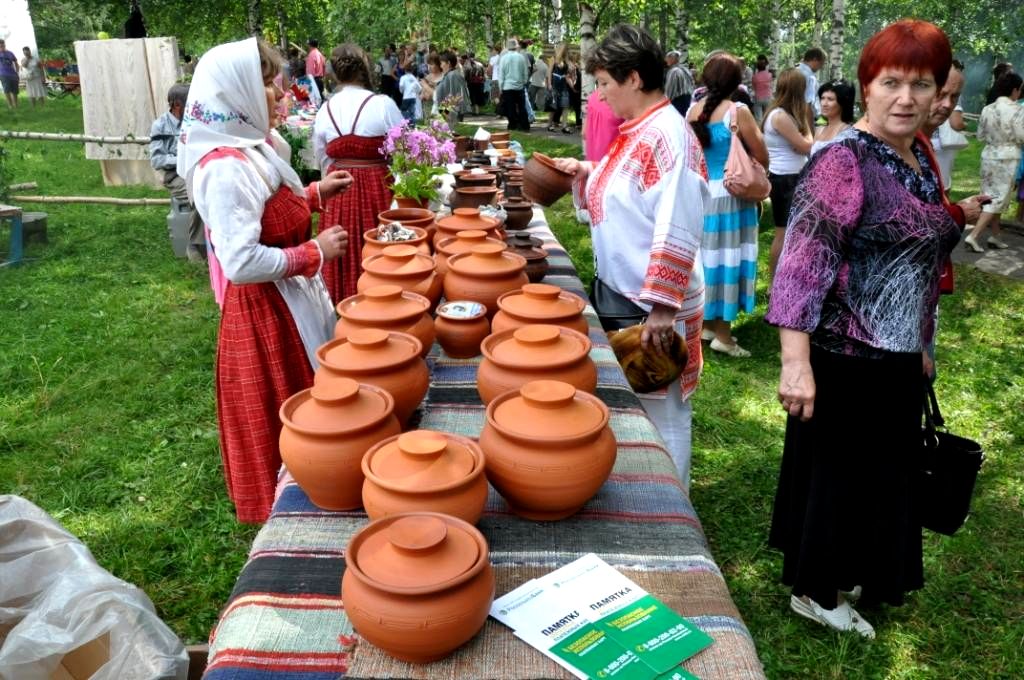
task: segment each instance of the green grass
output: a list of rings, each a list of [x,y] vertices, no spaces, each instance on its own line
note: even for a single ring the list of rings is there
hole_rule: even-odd
[[[163,208],[54,205],[30,207],[50,212],[50,245],[31,244],[26,266],[0,269],[0,490],[25,496],[50,512],[90,547],[101,565],[147,591],[164,620],[187,642],[204,641],[238,574],[256,529],[235,522],[220,472],[212,373],[218,318],[205,271],[171,257]],[[927,586],[900,609],[884,608],[869,617],[880,633],[873,643],[834,634],[791,615],[780,577],[781,557],[765,545],[785,421],[775,399],[778,360],[776,332],[763,323],[764,283],[758,312],[735,325],[741,343],[755,353],[748,361],[709,356],[695,403],[693,500],[734,599],[754,637],[770,678],[1024,678],[1024,541],[1021,530],[1024,513],[1024,424],[1020,406],[1024,399],[1024,286],[971,269],[959,268],[957,294],[943,299],[939,339],[939,395],[951,427],[982,442],[988,453],[968,525],[953,539],[927,534],[925,546]],[[14,181],[39,181],[39,194],[163,196],[160,190],[103,187],[98,164],[84,159],[81,145],[51,142],[7,142]],[[45,112],[0,110],[0,128],[81,131],[78,100],[50,101]],[[576,224],[568,198],[546,212],[585,280],[592,270],[588,227]],[[977,191],[977,145],[959,155],[955,185],[964,192]],[[516,135],[528,149],[557,155],[578,154],[578,148],[535,136]],[[0,257],[6,256],[6,227],[0,227]],[[765,257],[772,234],[764,230],[761,245]]]

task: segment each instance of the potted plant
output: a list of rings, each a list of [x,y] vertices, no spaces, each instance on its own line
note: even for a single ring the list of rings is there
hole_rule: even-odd
[[[428,207],[429,203],[438,198],[439,176],[446,172],[445,164],[456,162],[455,147],[449,127],[441,121],[431,121],[425,128],[416,128],[405,120],[388,130],[381,151],[390,158],[390,169],[394,177],[393,192],[400,207]]]

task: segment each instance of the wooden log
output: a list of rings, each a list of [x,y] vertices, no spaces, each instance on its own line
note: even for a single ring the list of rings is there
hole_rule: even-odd
[[[36,182],[27,182],[21,183],[11,184],[8,188],[12,191],[17,191],[33,189],[39,188]]]
[[[165,206],[170,205],[170,198],[121,198],[94,196],[49,196],[15,195],[10,197],[12,201],[30,203],[66,203],[89,204],[103,204],[129,206]]]
[[[138,137],[131,135],[119,136],[99,136],[69,133],[53,133],[21,131],[0,130],[0,138],[25,139],[41,141],[57,141],[108,144],[149,144],[150,140],[149,136],[143,137]]]

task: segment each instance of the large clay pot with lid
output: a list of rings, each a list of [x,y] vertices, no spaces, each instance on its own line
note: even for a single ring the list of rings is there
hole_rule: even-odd
[[[484,469],[484,456],[477,443],[468,438],[452,434],[423,430],[417,430],[394,436],[380,442],[368,451],[362,461],[362,471],[365,476],[362,493],[363,505],[370,520],[404,512],[441,512],[475,524],[482,514],[487,499],[488,489]]]
[[[474,246],[486,243],[504,243],[495,238],[489,237],[487,231],[473,229],[460,231],[455,236],[441,240],[437,245],[434,256],[437,273],[443,277],[448,271],[447,259],[454,255],[470,251]]]
[[[559,170],[551,158],[540,152],[534,152],[524,168],[523,178],[525,196],[544,206],[549,206],[572,190],[574,176]]]
[[[352,330],[368,328],[407,333],[417,338],[422,343],[421,356],[427,356],[435,339],[434,323],[430,315],[431,301],[420,295],[404,290],[399,286],[391,284],[367,288],[364,292],[342,300],[336,307],[339,319],[335,326],[334,338],[345,339]]]
[[[405,241],[381,241],[376,238],[377,233],[377,229],[372,229],[365,232],[363,240],[364,244],[361,253],[361,259],[364,260],[375,255],[379,255],[383,252],[384,248],[396,245],[408,245],[415,246],[422,253],[429,255],[431,254],[428,232],[424,229],[419,227],[409,227],[416,233],[416,237]]]
[[[520,196],[512,196],[500,205],[505,209],[508,216],[505,223],[506,230],[518,230],[525,229],[529,224],[533,216],[533,203],[529,200]]]
[[[392,245],[385,248],[381,254],[368,258],[362,262],[363,272],[357,280],[357,292],[362,293],[374,286],[392,284],[398,285],[403,289],[426,297],[434,307],[440,298],[442,288],[441,281],[436,275],[434,261],[432,257],[419,251],[415,246],[405,245]]]
[[[488,316],[492,316],[498,311],[497,300],[500,295],[510,290],[518,289],[529,282],[525,272],[526,260],[521,256],[508,252],[503,243],[486,243],[472,248],[469,252],[451,256],[447,261],[448,269],[443,282],[445,298],[455,300],[472,300],[484,304],[488,310]]]
[[[443,239],[455,236],[461,231],[473,229],[487,231],[489,237],[498,238],[497,230],[500,225],[500,220],[481,215],[479,208],[455,208],[450,216],[439,218],[436,223],[437,229],[434,238],[435,247]]]
[[[478,367],[477,380],[478,391],[483,403],[488,404],[500,394],[518,388],[531,381],[548,379],[566,382],[583,391],[595,393],[597,384],[597,369],[589,354],[591,343],[587,336],[567,328],[545,324],[532,324],[489,335],[481,344],[481,351],[485,358]]]
[[[342,581],[342,598],[348,618],[359,635],[395,658],[416,663],[427,663],[443,658],[476,635],[484,625],[494,598],[495,580],[490,564],[486,540],[476,528],[461,519],[438,513],[403,513],[376,520],[354,534],[345,551],[346,568]]]
[[[487,479],[505,499],[514,513],[528,519],[549,521],[565,518],[575,513],[599,490],[610,474],[615,462],[617,445],[609,424],[609,410],[601,400],[564,382],[542,379],[526,384],[522,388],[504,393],[489,403],[480,442],[485,454]]]
[[[492,332],[497,333],[531,324],[549,324],[568,328],[587,336],[589,331],[589,326],[583,314],[586,304],[583,299],[554,285],[538,283],[531,283],[524,286],[518,291],[511,291],[501,296],[498,300],[499,311],[494,317],[492,323]]]
[[[320,365],[314,376],[314,384],[325,384],[340,379],[355,379],[362,383],[373,385],[388,391],[395,400],[394,413],[403,427],[421,402],[429,387],[429,371],[421,353],[421,342],[412,335],[371,328],[352,330],[345,339],[335,339],[324,344],[315,352]]]
[[[483,304],[473,301],[448,301],[438,307],[434,322],[437,339],[446,355],[452,358],[464,359],[479,356],[482,341],[491,333],[491,327],[487,317],[487,309]]]
[[[400,433],[401,427],[394,413],[394,400],[388,392],[380,388],[345,378],[318,384],[297,393],[282,404],[279,413],[282,424],[279,443],[282,460],[297,482],[316,506],[330,510],[348,510],[360,507],[363,476],[361,461],[365,453],[378,442]]]

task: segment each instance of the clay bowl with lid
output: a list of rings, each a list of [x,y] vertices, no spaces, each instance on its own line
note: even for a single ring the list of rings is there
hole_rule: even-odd
[[[442,659],[476,635],[484,625],[494,598],[495,583],[486,540],[476,528],[463,520],[445,514],[420,512],[392,515],[376,520],[354,534],[345,551],[346,567],[341,586],[346,614],[359,635],[394,658],[416,663],[426,663]]]
[[[374,286],[393,284],[399,286],[403,289],[426,297],[434,307],[439,301],[442,289],[441,280],[436,276],[434,259],[429,255],[422,253],[413,245],[392,245],[385,248],[381,254],[366,259],[362,261],[363,272],[357,280],[357,292],[362,293]]]
[[[529,200],[520,196],[511,196],[500,204],[507,214],[505,225],[506,230],[521,230],[527,228],[533,217],[533,203]]]
[[[455,189],[452,199],[452,204],[453,208],[479,208],[480,206],[492,204],[496,199],[498,192],[498,187],[493,186],[466,186]]]
[[[595,393],[597,384],[597,367],[589,355],[591,343],[587,336],[564,327],[545,324],[532,324],[491,334],[480,344],[484,358],[477,371],[477,389],[483,403],[488,404],[502,393],[519,388],[528,382],[547,379],[566,382],[585,392]]]
[[[404,290],[398,285],[389,284],[367,288],[364,292],[342,300],[335,308],[340,318],[335,325],[334,338],[345,339],[352,330],[370,328],[407,333],[417,338],[422,343],[421,356],[427,356],[435,339],[434,323],[430,315],[431,301],[420,295]]]
[[[498,311],[497,300],[500,295],[510,290],[518,289],[529,282],[525,272],[526,260],[521,256],[508,252],[504,243],[486,243],[472,247],[469,252],[451,256],[447,263],[448,269],[443,282],[445,298],[453,300],[470,300],[479,302],[487,307],[489,318]]]
[[[478,208],[455,208],[450,216],[439,218],[436,223],[437,229],[434,238],[435,248],[441,240],[456,236],[460,231],[469,230],[482,230],[488,232],[488,237],[498,238],[497,230],[500,225],[500,220],[481,215]]]
[[[376,238],[377,233],[377,229],[372,229],[364,232],[363,239],[363,247],[361,253],[361,259],[364,260],[375,255],[379,255],[383,252],[384,248],[397,245],[409,245],[414,246],[422,253],[429,255],[431,254],[429,235],[426,229],[419,227],[406,227],[413,230],[416,234],[415,238],[403,241],[381,241]]]
[[[487,499],[488,489],[484,469],[484,456],[478,444],[471,439],[457,435],[426,430],[415,430],[383,440],[369,450],[363,458],[361,467],[365,478],[362,493],[363,506],[371,520],[404,512],[441,512],[475,524],[482,514]]]
[[[547,251],[540,248],[530,247],[526,248],[518,247],[508,249],[512,252],[523,257],[527,262],[525,270],[528,279],[530,283],[538,283],[543,280],[549,269],[549,264],[547,258]]]
[[[597,493],[612,471],[616,459],[617,443],[609,425],[609,410],[601,400],[564,382],[553,380],[538,380],[499,395],[487,407],[485,424],[479,442],[484,452],[488,480],[505,499],[514,513],[528,519],[548,521],[562,519],[576,513]]]
[[[532,236],[529,232],[521,231],[515,232],[507,233],[504,239],[510,249],[527,249],[533,247],[543,249],[543,241],[539,238]]]
[[[504,245],[502,241],[489,236],[487,231],[472,229],[457,232],[455,236],[443,239],[437,244],[434,256],[437,274],[442,277],[448,272],[447,260],[451,256],[470,251],[472,247],[486,243],[496,243]]]
[[[464,300],[446,301],[438,307],[434,323],[437,340],[447,356],[452,358],[465,359],[479,356],[482,341],[491,333],[491,327],[487,317],[487,308],[479,302]]]
[[[492,320],[492,332],[497,333],[531,324],[547,324],[569,328],[587,337],[590,327],[583,314],[586,304],[583,299],[554,285],[538,283],[530,283],[517,290],[503,294],[498,300],[499,311]]]
[[[481,173],[475,173],[471,170],[464,170],[454,173],[456,188],[460,188],[472,186],[478,186],[487,187],[496,186],[497,177],[492,173],[487,172]]]
[[[408,334],[371,328],[353,330],[343,339],[332,340],[319,347],[316,353],[319,366],[314,375],[314,384],[328,384],[339,379],[352,379],[387,390],[395,400],[394,412],[401,425],[405,425],[426,394],[429,386],[429,370],[421,354],[422,345],[418,339]]]
[[[551,158],[540,152],[534,152],[524,168],[523,178],[525,196],[542,205],[547,207],[572,190],[574,175],[559,170]]]
[[[511,141],[511,133],[507,131],[496,131],[490,133],[490,140],[493,146],[494,141]]]
[[[330,510],[348,510],[360,507],[363,482],[361,461],[365,453],[378,442],[400,433],[401,427],[394,413],[394,399],[386,390],[349,379],[337,379],[328,384],[322,383],[296,393],[282,404],[278,414],[282,424],[279,445],[282,460],[297,482],[316,506]]]

